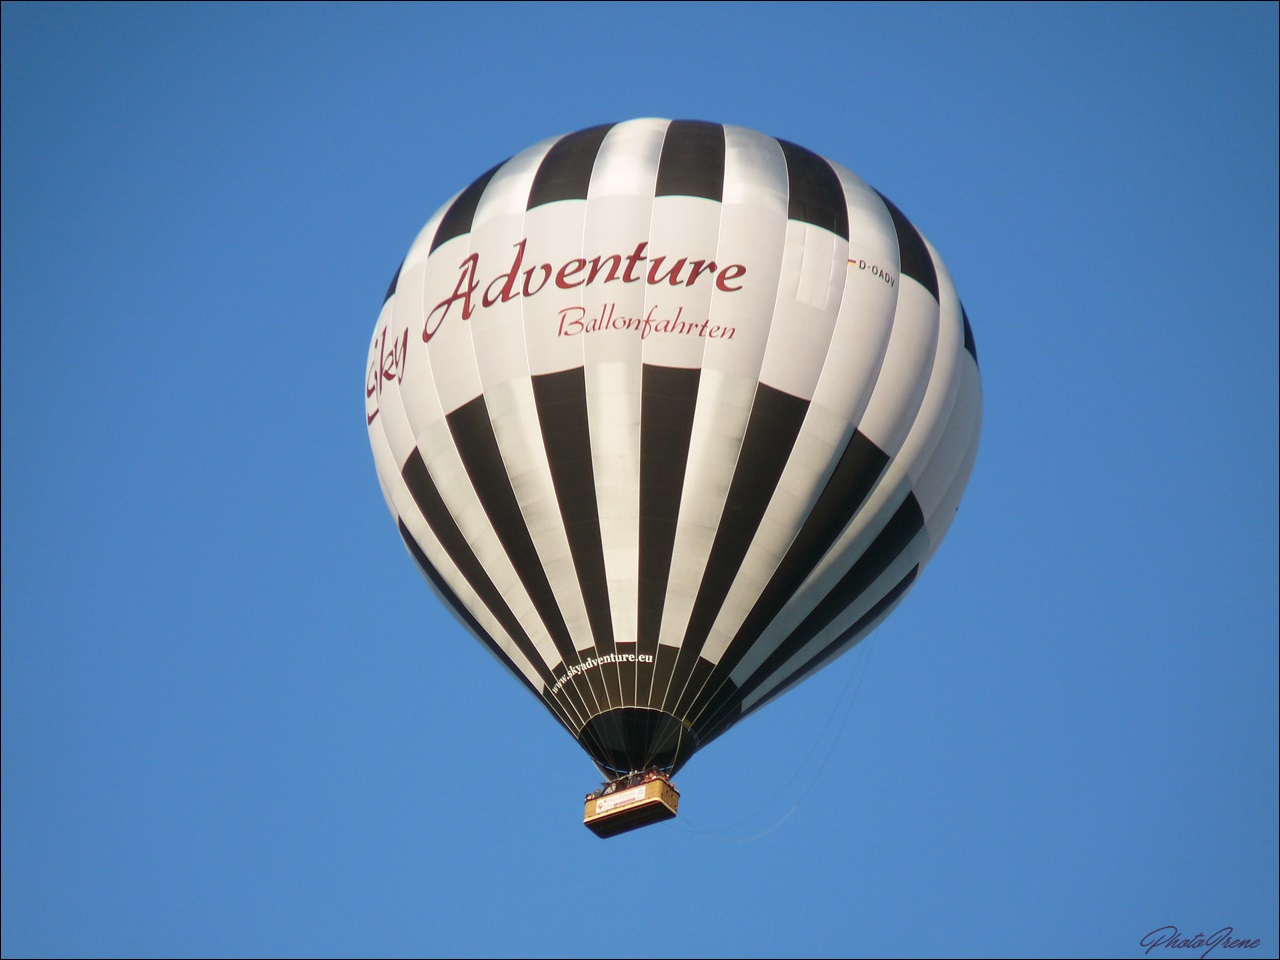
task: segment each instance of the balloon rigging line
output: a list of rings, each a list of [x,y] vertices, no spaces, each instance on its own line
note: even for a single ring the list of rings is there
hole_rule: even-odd
[[[751,836],[739,838],[724,836],[718,838],[726,842],[747,843],[763,838],[786,822],[802,804],[815,785],[828,764],[852,713],[868,670],[875,639],[874,633],[868,640],[865,654],[861,643],[858,650],[859,656],[850,671],[844,687],[832,708],[827,720],[806,755],[797,765],[794,771],[773,796],[758,807],[756,811],[736,822],[722,827],[705,829],[697,828],[686,822],[685,830],[713,836],[731,831],[748,823],[776,803],[797,779],[827,736],[838,714],[842,714],[838,727],[828,741],[824,757],[790,808],[778,819],[762,831]]]
[[[858,658],[852,666],[840,695],[835,702],[825,724],[814,740],[806,756],[799,761],[790,777],[784,782],[774,795],[745,817],[731,824],[721,827],[694,831],[713,835],[726,833],[750,822],[778,801],[798,777],[827,733],[852,687],[853,695],[845,712],[845,719],[841,724],[841,731],[849,715],[861,684],[861,676],[855,688],[852,682],[860,667],[864,677],[870,651],[863,654],[860,646]],[[752,837],[742,838],[722,837],[727,842],[748,842],[763,836],[777,828],[791,816],[811,789],[830,756],[835,740],[839,738],[838,732],[823,763],[795,803],[780,819],[760,833]]]
[[[744,838],[728,838],[731,842],[746,843],[762,838],[775,830],[788,820],[801,805],[816,785],[831,758],[851,715],[868,668],[872,650],[870,646],[851,670],[844,689],[831,714],[823,731],[815,741],[807,756],[798,767],[788,782],[787,787],[797,779],[827,734],[838,713],[842,715],[834,734],[828,739],[826,751],[822,761],[807,782],[789,810],[773,824],[755,835]],[[858,680],[854,684],[855,674]]]

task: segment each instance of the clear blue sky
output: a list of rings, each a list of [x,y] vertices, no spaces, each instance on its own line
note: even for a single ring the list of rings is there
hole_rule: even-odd
[[[1142,956],[1141,937],[1167,924],[1191,934],[1229,927],[1261,946],[1209,956],[1277,957],[1277,5],[1208,5],[57,5],[3,5],[3,951],[4,955]],[[748,125],[837,159],[894,200],[943,254],[973,323],[985,386],[984,440],[968,493],[947,541],[906,602],[868,642],[702,751],[681,774],[679,820],[605,842],[581,827],[581,798],[599,779],[570,736],[443,612],[411,565],[378,491],[362,413],[365,352],[389,278],[428,215],[481,172],[539,139],[639,115]]]

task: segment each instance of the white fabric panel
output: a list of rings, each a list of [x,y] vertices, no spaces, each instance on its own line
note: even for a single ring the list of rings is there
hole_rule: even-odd
[[[720,224],[721,204],[703,198],[680,196],[663,196],[654,199],[645,253],[647,260],[639,264],[635,276],[642,276],[645,293],[642,316],[653,322],[642,342],[642,356],[645,363],[671,367],[694,368],[701,366],[704,348],[711,338],[693,332],[712,316],[711,305],[716,282],[712,272],[700,273],[691,287],[687,285],[694,260],[720,261],[716,255]],[[689,261],[678,275],[679,285],[672,285],[667,279],[655,284],[648,283],[649,278],[669,277],[672,269],[682,259]]]
[[[518,474],[522,481],[516,495],[574,645],[580,651],[595,645],[551,473],[530,383],[514,400],[503,426],[510,425],[499,442],[514,482]],[[583,366],[583,338],[558,338],[556,306],[580,301],[576,290],[560,291],[551,279],[544,295],[520,299],[525,346],[532,374],[552,373]],[[525,214],[525,228],[531,244],[537,239],[536,263],[558,265],[580,255],[586,201],[565,200],[538,207]],[[540,275],[534,276],[534,288]]]
[[[383,305],[375,332],[386,329],[385,341],[374,340],[381,351],[402,343],[405,355],[403,375],[393,380],[383,380],[378,421],[387,439],[392,462],[386,465],[385,485],[401,485],[400,469],[417,444],[416,432],[407,412],[414,402],[414,387],[423,387],[429,363],[423,338],[422,306],[424,295],[425,264],[431,240],[445,214],[458,193],[435,212],[415,239],[400,268],[395,292]],[[410,394],[407,405],[400,388],[407,384]],[[370,365],[374,363],[374,348],[371,344]]]
[[[903,468],[911,479],[913,487],[932,459],[937,445],[947,429],[960,383],[961,358],[968,358],[964,349],[963,328],[958,300],[948,277],[939,270],[940,305],[937,312],[938,322],[937,346],[928,375],[928,382],[918,410],[909,425],[909,432],[896,455],[892,469]]]
[[[810,406],[794,448],[752,543],[744,559],[701,655],[715,664],[719,661],[774,572],[816,501],[852,431],[845,419],[823,408]]]
[[[733,329],[732,337],[707,340],[676,533],[660,638],[663,644],[679,645],[682,641],[721,516],[745,432],[778,299],[778,284],[783,271],[782,259],[792,225],[787,221],[787,178],[785,161],[777,142],[738,128],[729,128],[725,165],[725,187],[716,264],[743,264],[747,272],[740,281],[742,290],[713,291],[710,309],[717,325]],[[797,237],[791,244],[798,265],[803,257],[803,241]]]
[[[849,219],[850,238],[841,306],[824,369],[813,394],[813,403],[844,415],[852,425],[861,421],[885,356],[897,306],[899,284],[885,282],[883,274],[895,279],[900,271],[895,227],[882,200],[856,176],[833,164],[845,190]]]
[[[588,196],[589,200],[611,196],[645,198],[651,202],[655,192],[657,171],[664,137],[670,120],[649,118],[629,121],[617,124],[609,130],[602,142],[592,174]]]
[[[406,487],[402,485],[393,494],[393,508],[429,560],[464,605],[470,609],[480,625],[519,669],[522,675],[537,689],[542,689],[543,681],[536,670],[497,621],[481,603],[469,584],[453,564],[428,525]],[[427,583],[435,589],[428,578]]]
[[[723,510],[756,388],[756,381],[704,368],[700,383],[674,543],[660,638],[661,644],[679,646],[683,639]]]
[[[597,279],[578,288],[583,312],[579,319],[585,325],[597,319],[597,331],[581,335],[586,363],[640,362],[643,343],[636,329],[625,326],[624,319],[645,316],[645,283],[624,283],[621,278],[626,259],[640,240],[647,239],[654,201],[653,195],[666,121],[637,121],[613,127],[601,144],[590,183],[582,244],[583,256],[592,261],[601,257]],[[612,255],[620,256],[622,264],[614,281],[609,280]],[[618,327],[606,321],[618,320]]]
[[[366,380],[365,413],[374,454],[374,460],[380,487],[389,510],[395,515],[388,483],[398,480],[399,469],[384,428],[381,402],[383,393],[396,386],[401,375],[400,366],[404,361],[396,358],[404,353],[405,337],[395,335],[391,329],[392,309],[388,300],[381,310],[371,343],[366,368]],[[388,353],[390,353],[390,369],[388,369]]]
[[[463,303],[458,300],[427,323],[438,322],[426,350],[431,372],[429,383],[433,384],[442,414],[450,413],[480,395],[482,390],[475,358],[470,324],[486,322],[485,311],[478,299],[488,281],[490,266],[501,257],[501,252],[477,243],[475,236],[467,235],[448,241],[425,262],[421,280],[415,270],[415,289],[419,283],[431,294],[409,309],[417,310],[420,323],[457,287],[461,273],[460,265],[473,253],[479,256],[476,278],[480,284],[470,319],[463,320]],[[505,250],[509,262],[512,251]]]
[[[828,161],[838,177],[844,192],[849,221],[849,258],[861,274],[878,266],[885,269],[892,280],[901,269],[896,231],[891,216],[880,195],[855,174],[840,164]],[[891,288],[897,285],[888,283],[882,276],[876,282]]]
[[[538,258],[542,237],[532,236],[526,222],[525,206],[538,166],[552,144],[548,141],[513,158],[491,180],[477,206],[470,236],[471,251],[479,254],[478,287],[473,300],[474,312],[468,322],[459,325],[471,335],[470,357],[460,350],[456,357],[459,364],[467,364],[475,369],[482,390],[488,391],[489,386],[529,378],[530,368],[525,346],[524,299],[521,294],[525,270]],[[483,306],[483,299],[491,287],[495,295],[506,288],[506,281],[496,279],[510,272],[521,251],[521,243],[525,240],[522,259],[512,283],[513,297],[504,301],[499,294],[489,307]]]
[[[403,380],[383,383],[380,416],[398,466],[402,466],[417,444],[419,425],[425,417],[443,417],[429,374],[430,362],[426,346],[422,340],[423,279],[427,268],[425,260],[401,270],[396,293],[386,304],[393,311],[387,337],[403,337],[407,330],[405,373]]]
[[[941,464],[936,473],[938,480],[947,477],[946,463],[951,461],[951,446],[960,447],[963,453],[950,476],[944,492],[938,495],[933,488],[934,476],[931,469],[919,483],[920,492],[933,506],[924,513],[931,544],[923,562],[933,557],[954,518],[975,463],[981,434],[982,390],[976,362],[966,353],[964,357],[961,387],[947,436],[947,449],[935,453]],[[940,459],[945,455],[946,461]]]
[[[634,643],[637,639],[638,611],[640,415],[642,371],[636,362],[590,363],[585,370],[594,477],[615,643]]]
[[[922,529],[902,553],[877,577],[859,597],[825,628],[788,659],[771,675],[772,679],[758,687],[744,702],[744,712],[778,683],[782,682],[865,614],[900,582],[919,561],[927,547],[927,535]],[[742,683],[767,658],[757,654],[758,647],[767,646],[770,654],[784,641],[795,626],[783,627],[781,616],[742,663],[732,672],[735,682]],[[806,615],[816,604],[806,604]]]
[[[725,203],[722,208],[720,244],[716,252],[716,264],[741,264],[747,268],[742,289],[727,292],[717,289],[711,294],[711,314],[720,335],[705,339],[706,350],[701,369],[718,371],[755,382],[760,379],[760,369],[778,301],[778,284],[782,275],[783,256],[789,251],[797,262],[803,258],[803,245],[793,240],[789,244],[790,228],[785,211],[779,217],[771,211],[766,214],[756,208]]]
[[[847,243],[828,230],[798,221],[789,221],[786,226],[786,240],[782,272],[779,278],[777,298],[759,375],[761,382],[787,393],[807,400],[811,398],[827,357],[840,305],[846,275]]]
[[[791,658],[786,665],[745,699],[742,709],[743,716],[767,703],[778,687],[785,683],[795,671],[803,667],[805,662],[802,658]],[[829,655],[818,669],[822,669],[841,657],[875,630],[898,606],[912,589],[908,588],[881,613]],[[830,627],[826,632],[828,642],[840,634],[841,630]],[[853,622],[842,617],[841,621],[846,627]]]
[[[581,307],[584,291],[582,287],[559,288],[554,275],[567,263],[584,256],[583,239],[587,200],[561,200],[536,207],[525,214],[525,230],[529,240],[521,279],[522,291],[534,291],[514,302],[522,315],[523,341],[530,371],[535,375],[555,373],[584,366],[585,344],[594,334],[564,335],[562,311]],[[597,282],[586,287],[608,286]]]
[[[965,351],[963,314],[951,277],[932,246],[928,246],[938,276],[940,305],[939,343],[932,376],[911,440],[912,450],[904,449],[917,500],[925,517],[929,517],[953,478],[963,456],[970,430],[965,405],[961,403],[962,387],[966,371],[973,367],[973,358]],[[930,438],[915,451],[916,438],[929,423],[933,424]],[[967,404],[972,409],[972,397]]]
[[[460,190],[439,207],[416,236],[401,266],[401,272],[408,268],[421,264],[430,255],[430,246],[440,223],[449,209],[463,191]],[[421,329],[416,332],[420,337]]]
[[[883,477],[849,526],[842,532],[826,555],[771,624],[769,628],[732,672],[732,679],[739,684],[751,674],[830,592],[868,548],[910,493],[909,482],[903,477],[898,483],[887,485]]]
[[[870,399],[859,425],[860,431],[883,451],[895,457],[913,423],[929,380],[938,336],[938,305],[931,293],[911,277],[901,276],[894,320],[887,349]]]
[[[429,354],[421,336],[422,276],[426,267],[421,263],[406,274],[402,272],[401,282],[389,303],[394,309],[391,331],[408,331],[406,372],[403,382],[384,384],[380,416],[395,459],[396,467],[395,484],[404,483],[399,474],[410,455],[418,445],[420,433],[429,425],[443,422],[443,413],[431,381]]]
[[[530,379],[522,379],[486,387],[486,401],[499,448],[525,523],[575,646],[579,651],[594,644],[546,454]]]
[[[485,187],[484,191],[476,206],[472,222],[472,234],[494,220],[510,217],[523,217],[533,181],[544,158],[560,137],[551,137],[522,151],[509,159],[498,169]]]
[[[775,140],[738,128],[727,128],[724,191],[720,214],[720,232],[715,258],[717,265],[741,264],[747,271],[740,279],[726,282],[726,286],[742,286],[740,290],[713,290],[710,307],[716,325],[732,334],[707,339],[702,368],[757,381],[778,299],[778,289],[788,237],[786,164],[780,148]],[[792,255],[803,259],[803,247]]]
[[[490,179],[476,207],[470,234],[449,241],[437,249],[429,260],[425,281],[431,303],[424,303],[424,315],[433,332],[428,347],[433,378],[443,411],[448,414],[480,395],[483,389],[476,348],[483,346],[490,376],[517,376],[527,373],[527,363],[519,347],[523,340],[519,298],[503,300],[500,294],[512,284],[518,290],[521,278],[517,275],[510,283],[501,277],[511,272],[523,234],[524,203],[538,164],[551,143],[547,141],[512,158]],[[459,284],[475,285],[469,300],[472,312],[468,319],[463,316],[464,301],[450,303],[441,320],[429,316],[445,298],[459,293]],[[474,267],[467,267],[468,257],[475,257]],[[494,302],[484,305],[492,292]]]
[[[617,643],[635,643],[638,620],[639,488],[642,339],[631,329],[609,329],[584,336],[585,372],[592,459],[614,636]],[[600,146],[590,185],[583,234],[584,256],[624,255],[637,237],[647,236],[666,121],[643,120],[620,124],[611,129]],[[643,285],[599,282],[582,287],[583,318],[602,317],[610,310],[615,317],[643,316],[645,297]]]
[[[392,509],[392,515],[399,517],[403,512],[394,506],[399,496],[406,491],[401,471],[404,461],[412,452],[415,442],[398,388],[393,384],[384,388],[380,401],[380,414],[369,427],[371,443],[374,450],[374,458],[381,485]],[[396,446],[398,436],[400,445],[408,451],[402,455]],[[419,512],[415,504],[414,513]]]
[[[520,672],[537,689],[542,689],[543,681],[534,667],[484,604],[444,551],[400,477],[398,469],[394,474],[394,481],[386,486],[390,496],[392,513],[404,523],[410,534],[445,581],[493,640],[510,658]],[[585,720],[564,696],[548,699],[548,704],[563,723],[580,726]],[[384,437],[371,430],[371,441],[376,462],[386,463],[392,455]],[[435,585],[427,578],[428,586],[436,593]],[[441,603],[448,603],[441,597]]]
[[[938,404],[946,411],[937,418],[943,421],[941,430],[945,431],[952,418],[953,408],[960,389],[961,373],[967,360],[971,359],[965,349],[965,331],[962,307],[950,274],[936,250],[924,239],[925,244],[934,265],[939,291],[939,340],[927,395],[921,407]],[[921,471],[915,470],[912,476],[919,477]],[[927,456],[932,459],[932,447]]]
[[[912,481],[913,491],[924,517],[930,545],[921,562],[922,567],[935,550],[947,528],[968,478],[967,458],[971,467],[977,449],[969,442],[980,421],[981,391],[975,362],[964,346],[964,324],[962,311],[951,277],[934,249],[926,242],[938,276],[940,303],[939,346],[927,393],[900,456]],[[954,490],[954,501],[947,506],[942,504]],[[964,477],[957,490],[954,481],[961,472]],[[939,515],[940,508],[950,514],[945,517]]]
[[[554,669],[561,661],[560,655],[546,631],[532,601],[519,578],[474,489],[445,422],[441,419],[420,434],[420,446],[429,472],[452,517],[479,561],[548,666]]]
[[[722,198],[725,205],[750,205],[770,221],[786,221],[788,214],[788,179],[785,158],[776,139],[747,128],[725,124],[726,174]]]
[[[907,447],[911,438],[933,437],[938,421],[919,417],[919,409],[928,388],[939,330],[938,302],[914,279],[902,276],[895,320],[879,377],[859,429],[891,457],[888,467],[867,501],[768,632],[788,634],[866,550],[911,491],[910,468],[913,456],[927,441],[918,438],[913,449]],[[764,637],[734,673],[737,679],[749,661],[757,666],[781,640],[779,636],[772,644]]]

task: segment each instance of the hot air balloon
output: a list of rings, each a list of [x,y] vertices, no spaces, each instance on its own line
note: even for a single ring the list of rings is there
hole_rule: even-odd
[[[970,474],[979,441],[982,395],[973,334],[949,275],[935,251],[896,206],[848,170],[800,146],[740,126],[640,118],[542,141],[483,174],[428,219],[390,284],[371,342],[365,389],[366,416],[380,486],[409,553],[447,608],[574,737],[609,782],[587,805],[587,823],[603,836],[675,814],[670,777],[696,752],[746,716],[854,646],[896,607],[944,538]]]

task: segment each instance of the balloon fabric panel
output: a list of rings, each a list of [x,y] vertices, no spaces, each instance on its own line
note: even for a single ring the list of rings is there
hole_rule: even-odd
[[[365,409],[379,479],[405,545],[434,591],[465,627],[549,709],[607,776],[681,766],[702,746],[857,643],[901,602],[947,530],[976,458],[983,401],[972,328],[940,259],[901,211],[846,169],[802,147],[737,126],[649,119],[597,126],[535,145],[481,175],[431,217],[393,277],[371,341]]]

